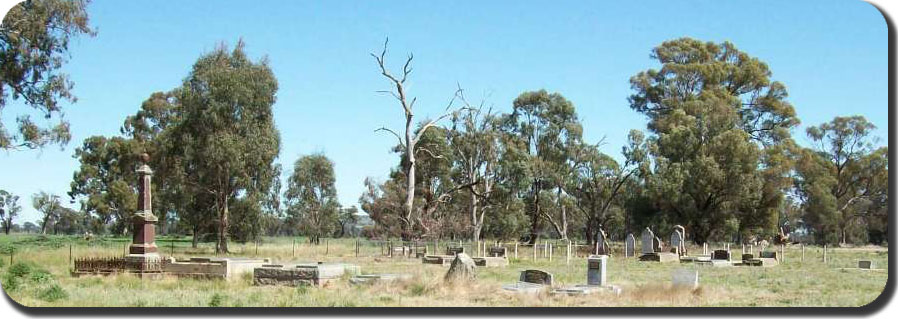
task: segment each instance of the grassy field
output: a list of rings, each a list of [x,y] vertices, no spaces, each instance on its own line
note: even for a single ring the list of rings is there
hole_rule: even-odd
[[[454,284],[443,282],[446,267],[423,264],[417,259],[382,257],[380,243],[363,241],[360,257],[355,257],[354,239],[329,240],[318,246],[311,246],[301,239],[285,238],[265,238],[262,243],[233,244],[231,257],[269,257],[278,262],[291,263],[320,261],[352,263],[361,266],[362,273],[410,273],[413,279],[398,283],[356,286],[343,279],[325,288],[253,286],[250,275],[228,281],[167,278],[159,280],[142,280],[132,276],[88,277],[74,278],[70,276],[70,250],[74,257],[123,255],[130,238],[100,238],[89,242],[77,237],[22,235],[0,236],[0,269],[4,291],[19,303],[28,306],[106,306],[110,307],[155,306],[191,307],[218,306],[234,307],[249,306],[278,307],[303,306],[331,306],[346,307],[369,306],[482,306],[493,307],[516,306],[760,306],[862,306],[875,300],[885,287],[888,274],[888,249],[879,247],[828,249],[828,263],[823,264],[821,247],[806,247],[803,262],[799,246],[786,247],[785,263],[772,268],[750,267],[704,267],[691,264],[638,262],[633,258],[611,257],[608,267],[608,280],[623,289],[622,295],[598,294],[586,296],[518,295],[504,292],[500,285],[516,281],[521,270],[540,269],[553,273],[559,285],[586,284],[586,258],[573,258],[567,264],[563,246],[554,250],[552,262],[545,258],[532,259],[532,247],[519,247],[518,258],[505,268],[477,268],[477,281],[470,284]],[[212,244],[204,243],[196,249],[191,249],[189,240],[163,238],[156,239],[163,254],[181,257],[214,255]],[[695,291],[671,288],[671,273],[678,268],[697,269],[700,275],[700,288]],[[873,260],[879,270],[869,271],[854,269],[860,259]],[[733,246],[734,256],[740,252],[741,247]]]

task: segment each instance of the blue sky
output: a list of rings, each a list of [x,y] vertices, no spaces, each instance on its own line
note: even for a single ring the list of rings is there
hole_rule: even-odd
[[[417,117],[438,116],[459,83],[472,101],[483,99],[499,111],[509,111],[513,99],[523,91],[543,89],[560,92],[576,105],[588,142],[607,138],[602,150],[618,158],[629,129],[645,129],[646,119],[629,108],[627,98],[631,92],[628,79],[641,70],[659,67],[649,58],[650,50],[665,40],[686,36],[709,41],[731,41],[740,49],[768,63],[775,79],[786,84],[802,123],[793,133],[799,143],[808,144],[803,130],[841,115],[863,114],[879,128],[874,132],[887,145],[888,111],[888,42],[886,21],[873,6],[859,1],[422,1],[132,1],[96,0],[87,8],[98,36],[73,41],[70,61],[64,68],[74,82],[78,103],[65,106],[65,116],[72,124],[73,142],[64,148],[52,147],[37,151],[0,152],[0,187],[21,196],[25,210],[17,222],[34,221],[39,215],[30,205],[30,195],[41,190],[64,195],[78,164],[71,154],[88,135],[116,135],[125,117],[137,111],[141,102],[153,92],[176,88],[198,57],[223,42],[232,45],[242,36],[253,59],[268,57],[280,87],[274,110],[283,145],[278,161],[288,169],[300,155],[321,152],[335,161],[339,198],[344,205],[356,205],[365,176],[383,180],[398,160],[389,150],[396,140],[391,136],[372,132],[381,125],[399,129],[404,119],[393,98],[374,92],[391,88],[379,74],[370,52],[379,51],[386,36],[390,38],[388,63],[398,69],[409,51],[416,57],[409,92],[418,98]],[[24,107],[13,102],[4,109],[3,120],[8,128]]]

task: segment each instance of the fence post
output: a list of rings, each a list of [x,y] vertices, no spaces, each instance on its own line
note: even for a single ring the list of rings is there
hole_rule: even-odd
[[[823,262],[824,264],[827,263],[827,246],[825,243],[823,246]]]
[[[174,240],[171,240],[170,243],[170,254],[173,258],[174,254]]]
[[[254,256],[258,256],[258,239],[256,239],[255,242],[255,249]]]
[[[782,262],[785,262],[785,245],[783,244],[781,244],[781,256]]]
[[[572,241],[568,240],[568,244],[566,246],[566,264],[568,264],[570,263],[571,253],[571,242]]]
[[[72,261],[73,255],[73,249],[71,243],[69,245],[69,266],[73,267],[73,259]]]
[[[553,247],[554,246],[553,244],[549,244],[547,240],[548,248],[548,258],[551,263],[552,259]]]
[[[293,237],[292,252],[292,256],[294,259],[296,255],[295,254],[296,239],[294,238]]]
[[[800,261],[803,263],[805,254],[805,247],[804,243],[801,243],[801,257]]]
[[[518,246],[519,244],[516,239],[514,249],[514,257],[516,261],[518,258]]]

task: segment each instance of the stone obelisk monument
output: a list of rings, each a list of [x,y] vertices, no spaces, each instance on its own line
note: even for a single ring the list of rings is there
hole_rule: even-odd
[[[137,211],[132,218],[133,241],[129,248],[129,254],[127,258],[130,262],[137,263],[142,270],[148,270],[148,263],[157,263],[161,260],[155,241],[155,224],[159,219],[152,213],[151,178],[153,172],[147,163],[149,162],[149,155],[145,153],[141,155],[142,164],[136,171],[139,177],[138,184],[138,196]]]

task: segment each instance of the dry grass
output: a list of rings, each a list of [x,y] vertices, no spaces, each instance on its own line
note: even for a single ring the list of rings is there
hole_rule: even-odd
[[[167,278],[159,280],[142,280],[131,276],[91,277],[72,278],[69,274],[69,244],[75,257],[121,255],[128,239],[94,241],[88,244],[81,239],[53,237],[39,241],[33,236],[1,236],[0,245],[15,246],[14,260],[28,262],[48,271],[66,296],[55,300],[41,295],[51,284],[7,292],[14,300],[29,306],[173,306],[177,307],[236,306],[284,307],[289,306],[334,306],[343,307],[366,306],[484,306],[489,307],[522,306],[530,307],[585,306],[640,306],[657,307],[680,306],[861,306],[874,300],[884,289],[888,276],[887,271],[867,271],[852,269],[859,259],[873,259],[879,269],[888,269],[887,249],[870,247],[830,250],[828,264],[822,264],[822,251],[817,247],[806,249],[804,262],[800,261],[800,248],[787,248],[785,263],[773,268],[738,267],[716,268],[674,263],[645,263],[617,256],[610,258],[608,280],[623,289],[622,295],[557,296],[544,293],[535,295],[515,294],[502,290],[500,285],[516,281],[521,270],[540,269],[553,273],[558,285],[584,284],[586,276],[585,259],[576,257],[566,264],[563,249],[556,250],[552,262],[542,258],[533,261],[531,247],[519,247],[519,258],[505,268],[478,268],[478,281],[470,283],[448,283],[443,281],[446,267],[422,264],[418,259],[381,257],[381,246],[367,241],[356,258],[353,240],[329,240],[327,245],[312,246],[298,240],[295,251],[291,238],[270,238],[256,248],[255,243],[235,244],[233,256],[269,257],[284,263],[318,261],[351,263],[361,266],[362,273],[405,273],[413,275],[406,281],[356,286],[343,279],[324,288],[253,286],[249,275],[228,281]],[[700,274],[700,288],[696,290],[675,289],[670,286],[671,274],[677,268],[696,268]],[[189,241],[175,241],[174,255],[178,257],[213,255],[211,243],[195,249],[189,247]],[[165,256],[172,252],[170,243],[163,239],[157,242]],[[3,255],[0,272],[6,273],[9,267],[9,255]]]

